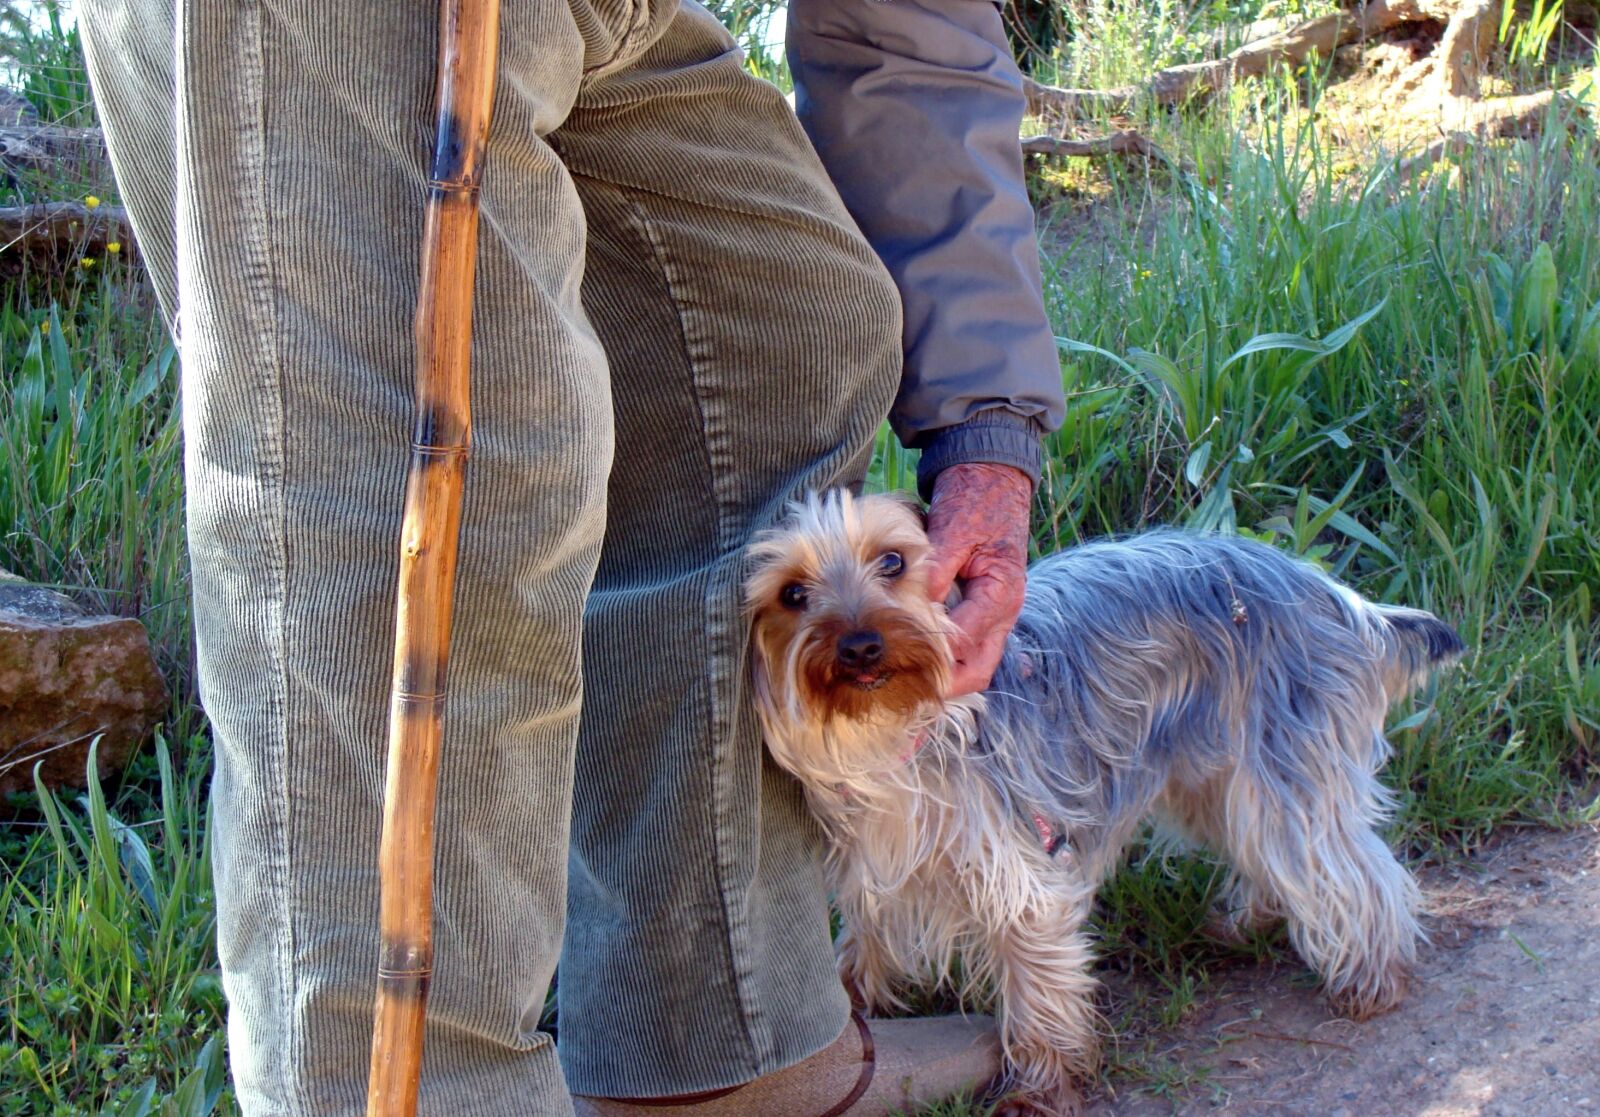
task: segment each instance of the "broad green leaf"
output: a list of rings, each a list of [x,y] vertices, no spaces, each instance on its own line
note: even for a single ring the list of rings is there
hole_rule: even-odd
[[[1552,252],[1548,244],[1541,241],[1524,271],[1518,297],[1514,320],[1519,325],[1518,335],[1532,340],[1540,337],[1554,320],[1558,291],[1558,278]]]
[[[102,1110],[102,1117],[149,1117],[154,1106],[157,1084],[155,1078],[149,1078],[145,1083],[120,1110],[114,1112],[109,1108]]]
[[[1259,335],[1249,340],[1224,362],[1221,368],[1225,369],[1255,353],[1273,350],[1295,350],[1312,354],[1318,358],[1325,357],[1339,350],[1350,341],[1358,330],[1382,310],[1388,300],[1384,299],[1320,340],[1310,339],[1298,334],[1272,333]]]
[[[1299,350],[1319,354],[1328,351],[1321,342],[1297,334],[1281,333],[1265,333],[1251,338],[1223,362],[1221,368],[1225,369],[1251,355],[1262,352],[1277,350]]]
[[[1140,372],[1117,354],[1093,345],[1062,336],[1056,336],[1055,340],[1058,347],[1069,352],[1093,354],[1112,361],[1132,376],[1137,377]]]
[[[42,414],[46,393],[42,333],[35,327],[21,363],[19,374],[12,390],[12,399],[17,410],[27,423],[27,432],[37,439],[42,419]]]
[[[1390,452],[1385,449],[1384,456],[1386,470],[1391,486],[1405,501],[1417,516],[1425,530],[1444,555],[1458,584],[1463,580],[1462,570],[1453,545],[1447,533],[1429,508],[1427,503],[1404,477]]]
[[[122,954],[128,930],[113,921],[92,905],[85,907],[82,913],[93,932],[98,943],[100,951],[105,955],[112,957]]]
[[[152,858],[146,845],[138,832],[113,815],[108,814],[107,821],[118,844],[121,865],[136,894],[141,898],[152,913],[160,910],[161,905],[157,893],[157,880]]]
[[[1544,491],[1530,533],[1524,563],[1509,587],[1508,596],[1516,595],[1527,582],[1535,570],[1539,558],[1543,551],[1556,500],[1557,492],[1553,477],[1547,474],[1544,478]]]
[[[1200,378],[1183,373],[1172,360],[1158,353],[1136,348],[1129,351],[1128,360],[1143,376],[1146,382],[1160,387],[1156,394],[1167,401],[1175,412],[1187,440],[1192,443],[1199,437],[1209,416],[1204,406]]]
[[[1187,524],[1191,529],[1204,532],[1217,531],[1230,534],[1234,532],[1237,523],[1232,491],[1230,486],[1232,463],[1224,466],[1219,476],[1205,497],[1188,518]]]
[[[63,338],[61,324],[56,308],[52,307],[49,320],[50,324],[49,342],[54,388],[55,422],[68,432],[75,432],[77,425],[77,416],[74,404],[74,385],[72,375],[72,363]]]
[[[1323,505],[1307,523],[1304,534],[1307,542],[1315,538],[1340,510],[1354,489],[1364,471],[1364,465],[1359,465],[1341,489],[1330,502],[1317,502]],[[1311,496],[1302,489],[1309,505]]]
[[[1391,735],[1419,728],[1433,716],[1435,709],[1431,706],[1427,706],[1387,728],[1387,733]]]
[[[125,406],[131,408],[141,403],[167,379],[176,354],[174,347],[168,344],[154,357],[146,365],[125,398]]]
[[[1212,448],[1211,440],[1207,440],[1195,448],[1188,457],[1184,469],[1185,476],[1190,485],[1198,488],[1204,477],[1206,466],[1210,459]]]

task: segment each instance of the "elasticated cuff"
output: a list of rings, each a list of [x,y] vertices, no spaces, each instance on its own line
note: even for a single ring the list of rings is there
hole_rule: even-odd
[[[1042,444],[1045,428],[1037,419],[1005,409],[997,408],[980,412],[963,422],[936,432],[923,446],[918,468],[918,488],[923,499],[930,499],[935,481],[939,473],[953,465],[971,463],[986,463],[1008,465],[1023,471],[1037,488],[1042,472]]]

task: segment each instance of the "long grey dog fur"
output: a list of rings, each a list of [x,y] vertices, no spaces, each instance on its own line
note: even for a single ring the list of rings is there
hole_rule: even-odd
[[[774,755],[806,783],[812,804],[835,842],[830,869],[844,921],[840,971],[878,1007],[895,1004],[894,986],[917,973],[949,978],[954,955],[999,995],[1006,1052],[1019,1081],[1044,1098],[1093,1070],[1096,1048],[1090,946],[1082,931],[1095,892],[1145,822],[1155,821],[1226,857],[1231,872],[1220,914],[1238,928],[1286,918],[1295,949],[1320,974],[1333,1000],[1357,1017],[1388,1009],[1402,996],[1420,935],[1417,885],[1378,834],[1395,801],[1375,775],[1391,753],[1382,728],[1390,705],[1464,650],[1457,633],[1428,612],[1369,602],[1309,564],[1263,544],[1233,537],[1160,531],[1074,547],[1032,565],[1023,610],[986,695],[850,725],[799,716],[794,662],[758,662],[758,698]],[[823,569],[831,569],[822,539],[851,537],[841,555],[873,546],[865,501],[830,493],[797,507],[787,527]],[[756,553],[758,563],[786,554],[782,526]],[[901,760],[852,764],[853,751]]]

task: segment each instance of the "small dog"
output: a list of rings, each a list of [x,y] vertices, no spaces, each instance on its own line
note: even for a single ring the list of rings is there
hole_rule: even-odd
[[[1032,1108],[1064,1114],[1098,1062],[1091,942],[1083,930],[1096,891],[1145,822],[1156,821],[1226,857],[1231,868],[1219,923],[1236,934],[1278,918],[1335,1003],[1355,1018],[1388,1010],[1402,997],[1419,938],[1417,885],[1376,832],[1393,800],[1374,776],[1391,751],[1382,731],[1388,706],[1464,650],[1456,632],[1427,612],[1370,603],[1305,562],[1245,539],[1163,531],[1073,548],[1032,565],[1024,608],[987,694],[947,701],[950,623],[945,609],[926,600],[924,570],[929,544],[918,509],[894,497],[814,494],[753,545],[746,595],[751,616],[756,700],[772,756],[801,781],[833,844],[828,872],[845,925],[838,944],[841,977],[868,1009],[902,1008],[896,985],[911,975],[995,990],[1011,1085]]]

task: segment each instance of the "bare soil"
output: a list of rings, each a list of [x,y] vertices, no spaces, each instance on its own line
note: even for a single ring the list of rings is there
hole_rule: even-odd
[[[1147,1117],[1223,1113],[1252,1117],[1577,1117],[1600,1113],[1600,827],[1505,835],[1473,860],[1423,872],[1430,936],[1409,999],[1389,1015],[1357,1024],[1333,1015],[1294,961],[1226,971],[1200,992],[1189,1016],[1170,1032],[1147,1035],[1145,1053],[1110,1080],[1117,1096],[1104,1096],[1088,1108],[1093,1117]]]

